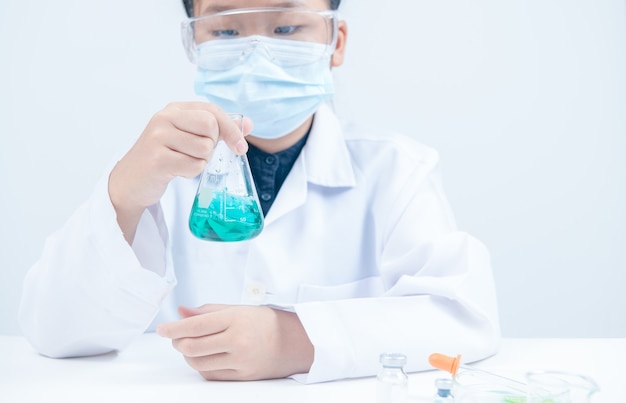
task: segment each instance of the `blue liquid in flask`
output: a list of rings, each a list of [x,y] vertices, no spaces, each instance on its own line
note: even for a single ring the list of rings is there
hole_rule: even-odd
[[[257,202],[254,197],[233,195],[222,191],[212,192],[210,204],[204,206],[199,202],[203,199],[202,194],[196,195],[190,215],[189,222],[189,227],[193,235],[203,240],[229,242],[247,240],[256,237],[261,231],[263,227],[263,218]]]

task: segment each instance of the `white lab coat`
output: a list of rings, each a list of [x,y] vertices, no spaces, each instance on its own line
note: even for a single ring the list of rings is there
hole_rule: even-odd
[[[379,367],[379,353],[391,351],[408,355],[407,371],[430,369],[427,358],[433,352],[462,355],[470,362],[496,353],[499,340],[499,327],[495,293],[488,253],[479,241],[457,230],[441,185],[436,152],[408,138],[390,133],[372,133],[356,127],[342,127],[329,107],[324,106],[317,112],[309,139],[267,215],[263,232],[250,242],[222,243],[201,241],[191,236],[187,222],[198,181],[178,178],[171,182],[160,203],[144,212],[132,249],[124,240],[107,193],[108,171],[90,198],[61,229],[47,239],[42,256],[26,276],[19,318],[25,335],[39,352],[52,357],[91,355],[127,347],[141,332],[153,330],[157,322],[177,320],[177,305],[197,306],[208,303],[271,305],[296,312],[316,350],[311,372],[294,376],[302,383],[374,375]]]

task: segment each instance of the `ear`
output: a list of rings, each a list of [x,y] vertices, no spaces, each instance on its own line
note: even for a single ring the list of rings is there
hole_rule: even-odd
[[[346,43],[347,39],[347,25],[345,21],[339,21],[338,25],[337,40],[335,50],[331,58],[331,67],[337,67],[342,65],[344,61]]]

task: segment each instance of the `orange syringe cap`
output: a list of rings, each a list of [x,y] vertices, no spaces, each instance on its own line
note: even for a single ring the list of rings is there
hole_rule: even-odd
[[[455,376],[459,367],[461,359],[461,355],[457,355],[456,357],[453,357],[438,353],[434,353],[429,356],[429,362],[431,366],[438,369],[449,372],[453,376]]]

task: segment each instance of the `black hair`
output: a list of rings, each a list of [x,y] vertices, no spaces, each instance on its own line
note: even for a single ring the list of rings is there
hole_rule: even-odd
[[[193,15],[193,0],[183,0],[183,4],[188,17],[192,17]],[[340,4],[341,0],[327,0],[329,1],[329,5],[331,10],[337,10]]]

